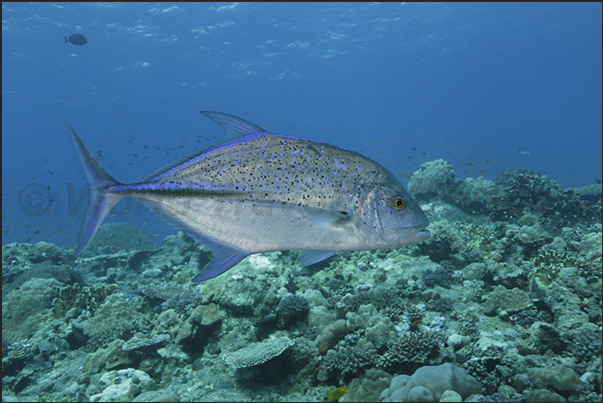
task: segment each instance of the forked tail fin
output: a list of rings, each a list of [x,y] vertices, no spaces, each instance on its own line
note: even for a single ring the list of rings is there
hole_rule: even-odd
[[[88,206],[75,253],[78,256],[87,246],[102,223],[109,212],[124,196],[108,191],[109,188],[121,184],[104,171],[76,133],[70,125],[66,123],[71,135],[76,152],[84,170],[87,178],[90,192]]]

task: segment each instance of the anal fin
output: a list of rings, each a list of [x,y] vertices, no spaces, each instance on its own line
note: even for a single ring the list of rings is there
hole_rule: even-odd
[[[215,277],[225,272],[237,264],[247,256],[247,254],[222,246],[221,247],[215,244],[210,247],[213,255],[213,259],[200,274],[193,278],[192,282],[201,282]]]
[[[335,254],[335,251],[308,250],[300,256],[298,260],[302,263],[303,266],[308,266],[325,260]]]

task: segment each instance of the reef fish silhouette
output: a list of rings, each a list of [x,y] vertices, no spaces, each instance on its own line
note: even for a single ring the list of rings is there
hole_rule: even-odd
[[[84,45],[87,43],[87,39],[83,35],[79,34],[75,34],[68,37],[63,36],[65,43],[69,42],[75,45],[80,46]]]
[[[283,250],[306,250],[300,259],[305,266],[324,260],[337,251],[369,250],[394,248],[423,241],[429,237],[428,218],[396,178],[378,163],[358,153],[322,142],[269,133],[257,126],[234,116],[217,112],[200,112],[219,124],[226,131],[227,141],[177,161],[134,184],[121,184],[104,171],[72,128],[68,125],[76,150],[89,182],[90,200],[76,252],[80,254],[86,247],[110,210],[122,198],[135,197],[157,214],[211,250],[214,258],[193,281],[208,280],[228,270],[250,254]]]

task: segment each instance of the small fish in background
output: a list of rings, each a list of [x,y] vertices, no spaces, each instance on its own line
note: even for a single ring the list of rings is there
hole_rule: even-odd
[[[251,254],[270,251],[305,250],[299,261],[306,266],[325,260],[337,251],[390,249],[425,241],[430,235],[427,216],[393,174],[376,162],[358,153],[322,142],[270,133],[251,123],[223,112],[200,112],[217,123],[225,130],[226,141],[185,157],[133,184],[122,184],[106,173],[73,129],[67,124],[78,156],[89,182],[90,200],[76,252],[80,254],[85,249],[111,209],[122,198],[135,197],[165,220],[211,250],[214,259],[192,281],[204,281],[223,273]]]
[[[73,44],[79,46],[85,45],[88,41],[87,41],[86,37],[80,34],[75,34],[68,37],[63,36],[63,37],[65,41],[64,44],[68,42]]]
[[[331,391],[328,396],[327,400],[330,401],[337,401],[347,393],[347,392],[350,388],[350,386],[345,386],[345,385],[337,388]]]
[[[526,157],[530,157],[532,155],[531,152],[530,152],[526,150],[522,150],[522,149],[520,146],[517,153]]]

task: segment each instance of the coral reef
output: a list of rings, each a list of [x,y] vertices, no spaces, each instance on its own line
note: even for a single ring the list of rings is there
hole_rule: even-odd
[[[125,369],[121,370],[107,372],[100,377],[98,383],[98,387],[103,389],[100,393],[94,394],[90,396],[90,401],[95,402],[126,401],[133,401],[133,398],[145,391],[156,389],[155,382],[145,372],[134,369]]]
[[[12,342],[29,338],[37,331],[42,324],[50,315],[51,303],[58,287],[61,283],[53,278],[33,278],[26,282],[18,289],[13,290],[3,299],[2,308],[2,320],[3,328],[2,335],[3,339]]]
[[[183,315],[188,314],[191,310],[201,303],[203,296],[198,292],[192,292],[172,297],[161,304],[162,309],[165,310],[174,309],[178,315]]]
[[[454,366],[449,363],[436,366],[424,366],[415,371],[411,376],[401,375],[393,378],[389,387],[381,392],[381,400],[392,402],[402,402],[406,401],[425,402],[438,402],[446,391],[453,391],[464,400],[472,394],[481,394],[482,389],[477,380],[467,373],[464,369]]]
[[[528,370],[528,377],[534,384],[542,388],[552,387],[560,391],[577,391],[581,389],[584,384],[573,370],[562,365],[556,365],[549,368],[534,368]]]
[[[337,350],[329,350],[322,361],[322,364],[331,376],[337,377],[339,383],[344,384],[351,380],[354,376],[358,374],[360,370],[374,363],[374,350],[356,347],[346,346],[347,347],[342,347]]]
[[[99,306],[94,316],[87,320],[83,333],[90,338],[87,344],[89,350],[93,351],[100,347],[104,347],[112,341],[116,339],[128,340],[137,332],[145,332],[150,330],[150,325],[149,320],[142,312],[142,302],[140,297],[117,293],[109,296],[103,304]]]
[[[3,399],[27,401],[195,401],[204,400],[257,401],[324,401],[337,389],[340,401],[411,401],[601,401],[602,245],[600,185],[583,189],[565,189],[550,179],[530,170],[510,170],[491,181],[483,178],[458,179],[451,164],[440,160],[424,164],[411,178],[409,186],[430,218],[431,238],[422,243],[398,249],[339,253],[318,267],[303,268],[297,261],[299,251],[275,252],[250,256],[226,273],[203,283],[190,282],[211,257],[211,253],[182,232],[165,238],[160,246],[149,243],[148,236],[126,225],[102,227],[98,239],[83,257],[75,258],[72,251],[47,243],[3,245]]]
[[[377,358],[376,364],[379,368],[393,372],[399,372],[404,368],[416,368],[422,365],[433,363],[431,361],[437,358],[443,342],[443,333],[436,331],[420,331],[416,332],[405,332],[401,337],[390,339],[387,345],[387,350]]]
[[[379,401],[381,391],[387,388],[390,384],[392,376],[386,372],[375,368],[367,369],[362,376],[351,381],[349,392],[338,401],[345,402],[372,402]]]
[[[488,296],[483,306],[484,313],[488,315],[499,314],[515,313],[523,310],[529,308],[532,304],[527,294],[518,288],[508,289],[501,285],[498,285]]]
[[[279,304],[276,309],[277,313],[277,317],[278,327],[282,329],[288,328],[293,323],[298,320],[305,320],[310,308],[308,301],[303,296],[297,295],[291,295],[284,298]]]
[[[254,343],[247,346],[234,352],[223,354],[222,358],[226,363],[234,368],[244,368],[256,366],[264,363],[280,355],[288,348],[294,344],[294,341],[286,337],[267,339],[259,343]]]
[[[87,286],[81,287],[78,282],[74,284],[58,288],[57,292],[57,296],[53,301],[53,312],[55,317],[64,317],[70,309],[76,309],[73,315],[77,316],[82,312],[86,311],[89,315],[93,315],[98,307],[103,304],[106,298],[117,291],[117,284],[103,284],[96,288],[92,288]]]
[[[167,334],[161,334],[150,337],[142,337],[134,336],[134,337],[122,344],[122,349],[128,351],[136,350],[139,351],[144,351],[155,350],[167,344],[170,340],[170,336]]]

